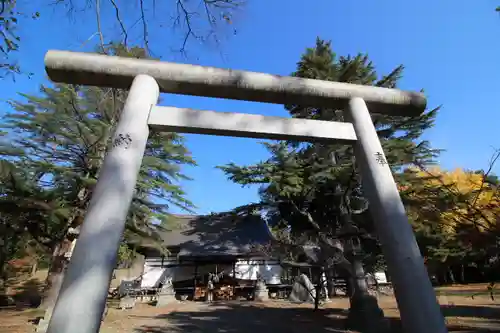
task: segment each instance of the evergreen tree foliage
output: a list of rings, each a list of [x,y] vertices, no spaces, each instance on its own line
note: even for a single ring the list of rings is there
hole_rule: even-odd
[[[373,225],[367,210],[369,204],[364,197],[361,181],[355,162],[352,147],[335,144],[310,144],[294,142],[274,142],[265,144],[272,156],[267,160],[250,166],[226,165],[221,168],[231,180],[242,185],[261,184],[260,195],[262,209],[271,225],[280,225],[290,227],[291,233],[317,243],[319,237],[327,236],[331,239],[339,236],[343,227],[351,222],[359,227],[366,234],[362,238],[365,251],[368,255],[366,261],[374,269],[380,265],[380,252]],[[438,108],[427,111],[418,117],[399,117],[376,114],[372,116],[388,162],[395,173],[398,182],[408,184],[417,180],[412,173],[402,173],[403,168],[417,162],[421,164],[432,164],[439,151],[431,148],[429,142],[422,139],[423,132],[433,126]],[[367,54],[359,54],[355,56],[337,56],[332,50],[330,42],[318,39],[313,48],[308,48],[297,64],[297,69],[292,75],[296,77],[396,88],[403,72],[403,66],[399,66],[386,75],[379,75]],[[292,117],[331,121],[344,121],[342,110],[323,108],[306,107],[299,105],[285,105]]]
[[[12,161],[16,163],[22,162],[45,192],[57,193],[57,197],[62,201],[59,205],[82,217],[92,193],[106,151],[110,145],[110,141],[128,92],[121,90],[56,84],[52,87],[42,86],[38,96],[21,94],[24,100],[10,102],[14,111],[5,116],[2,128],[9,134],[4,138],[3,155],[10,155]],[[137,232],[155,221],[162,222],[167,216],[167,211],[170,205],[175,205],[189,210],[194,207],[178,184],[179,180],[188,179],[181,171],[182,165],[193,165],[194,161],[183,144],[183,138],[175,133],[151,133],[146,149],[128,222],[128,230]],[[116,44],[111,51],[122,56],[145,57],[144,49],[136,48],[128,50]],[[63,233],[65,228],[57,228]]]
[[[6,167],[5,173],[9,174],[8,165],[13,165],[22,172],[16,176],[23,181],[9,184],[0,200],[0,215],[14,209],[27,214],[27,220],[19,220],[32,237],[53,253],[51,272],[62,274],[71,241],[82,222],[115,128],[127,96],[127,91],[123,90],[56,84],[52,86],[42,86],[38,95],[21,94],[22,99],[10,102],[13,110],[6,115],[1,125],[3,136],[0,147]],[[139,242],[145,238],[160,248],[161,244],[157,228],[168,220],[168,209],[172,204],[189,211],[194,207],[178,183],[189,178],[182,173],[182,166],[196,164],[184,144],[183,136],[173,133],[150,133],[139,175],[135,193],[128,215],[124,237],[129,242]],[[105,53],[130,57],[145,58],[146,52],[141,48],[127,48],[119,44],[114,44]]]

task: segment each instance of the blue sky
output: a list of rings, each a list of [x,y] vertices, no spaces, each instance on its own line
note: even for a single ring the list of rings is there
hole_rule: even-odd
[[[194,42],[188,45],[188,58],[182,58],[167,47],[178,42],[179,35],[174,35],[166,29],[151,31],[153,50],[166,60],[286,75],[294,71],[296,63],[306,47],[314,46],[315,37],[331,40],[335,52],[340,55],[368,52],[380,73],[386,73],[399,64],[404,64],[406,68],[401,88],[412,90],[425,89],[431,107],[443,105],[435,127],[425,135],[436,148],[447,149],[440,159],[441,166],[449,169],[457,167],[476,169],[485,167],[495,147],[500,148],[500,115],[497,95],[500,90],[500,16],[493,11],[498,4],[493,1],[445,0],[435,1],[368,0],[348,1],[326,0],[305,1],[297,0],[248,0],[248,5],[233,19],[237,34],[226,33],[219,51],[213,47],[198,45]],[[189,197],[199,208],[200,213],[217,212],[257,200],[256,188],[244,189],[226,180],[224,176],[215,166],[227,163],[250,164],[266,158],[266,153],[256,140],[207,136],[187,135],[187,144],[200,166],[185,171],[195,180],[184,184]],[[32,79],[20,77],[14,82],[3,80],[0,92],[0,101],[15,98],[16,92],[37,93],[40,83],[47,83],[43,67],[43,57],[47,49],[86,50],[97,41],[95,36],[85,43],[96,31],[93,13],[76,13],[70,22],[61,11],[38,6],[42,0],[24,3],[26,9],[38,7],[42,15],[39,21],[21,20],[22,49],[18,56],[19,62],[26,70],[36,73]],[[163,95],[163,104],[183,107],[273,115],[288,116],[281,106],[266,104],[172,95]],[[108,18],[105,22],[106,37],[116,37],[116,23]],[[1,113],[9,110],[4,104]]]

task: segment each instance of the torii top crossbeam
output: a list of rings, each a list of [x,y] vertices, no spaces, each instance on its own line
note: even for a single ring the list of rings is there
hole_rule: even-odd
[[[343,108],[348,100],[354,97],[359,97],[365,100],[371,112],[384,114],[409,116],[421,114],[426,106],[426,98],[422,93],[377,87],[283,76],[251,72],[141,59],[76,52],[49,50],[45,57],[46,72],[52,81],[66,83],[128,89],[136,75],[145,74],[156,79],[162,92],[201,96],[282,104],[296,104],[321,107]]]

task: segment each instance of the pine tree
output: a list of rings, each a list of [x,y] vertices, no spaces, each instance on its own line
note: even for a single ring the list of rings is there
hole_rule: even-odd
[[[291,230],[291,234],[319,245],[330,255],[327,250],[329,245],[337,244],[333,240],[345,234],[345,225],[354,225],[365,234],[361,238],[366,257],[365,262],[373,266],[370,271],[381,265],[381,253],[372,221],[367,209],[369,204],[364,196],[360,176],[356,166],[352,147],[335,144],[310,144],[295,142],[265,143],[271,155],[268,160],[249,166],[227,165],[221,168],[231,180],[242,185],[261,184],[260,194],[262,211],[271,225],[280,225]],[[431,148],[429,143],[421,138],[422,133],[433,125],[438,108],[427,111],[418,117],[401,117],[382,115],[371,115],[380,139],[388,162],[391,166],[398,182],[409,184],[416,181],[412,174],[402,173],[403,168],[414,163],[431,164],[439,151]],[[338,57],[332,50],[330,42],[318,39],[314,48],[308,48],[297,64],[297,69],[292,75],[297,77],[395,88],[403,72],[403,66],[399,66],[385,76],[378,75],[373,64],[365,53],[356,56]],[[344,121],[342,110],[324,108],[306,107],[299,105],[285,105],[292,117],[329,121]]]
[[[15,163],[22,163],[30,172],[29,181],[36,184],[42,194],[57,198],[53,203],[59,209],[63,210],[63,218],[55,219],[50,216],[36,228],[30,234],[41,243],[47,245],[53,255],[48,281],[47,303],[54,302],[61,279],[61,275],[67,263],[66,257],[71,250],[74,234],[82,222],[107,149],[128,92],[123,90],[57,84],[51,87],[42,85],[39,96],[21,95],[24,100],[10,102],[14,111],[5,117],[2,127],[6,134],[2,147],[2,153]],[[163,223],[168,217],[168,207],[173,204],[189,211],[193,206],[177,182],[187,178],[181,171],[182,165],[195,165],[181,137],[174,133],[150,133],[135,193],[126,224],[125,238],[135,240],[145,237],[156,238],[152,222]],[[142,48],[128,49],[120,45],[113,45],[108,52],[123,56],[143,58],[146,53]],[[50,226],[51,233],[42,232]]]
[[[262,202],[273,208],[268,217],[286,224],[291,223],[295,208],[287,206],[287,202],[308,213],[319,223],[334,234],[341,226],[341,200],[349,186],[351,205],[365,205],[360,178],[355,166],[352,148],[335,144],[308,144],[293,142],[266,143],[272,158],[256,165],[243,167],[231,164],[221,168],[234,181],[243,185],[252,184],[263,184],[261,191]],[[421,139],[422,133],[433,125],[437,109],[426,112],[418,117],[399,117],[383,115],[373,115],[372,117],[384,149],[387,159],[400,183],[411,184],[415,179],[414,175],[401,172],[402,168],[416,162],[430,164],[439,151],[431,148],[428,142]],[[302,57],[293,76],[299,77],[395,88],[402,74],[403,66],[399,66],[387,75],[379,77],[367,55],[362,54],[337,58],[329,42],[318,39],[314,48],[309,48]],[[286,105],[292,117],[332,121],[343,121],[342,110],[307,107],[298,105]],[[367,230],[372,229],[369,216],[364,211],[357,219],[365,222],[363,226]],[[307,224],[301,223],[302,228],[311,228]],[[353,207],[356,212],[361,207]],[[300,234],[305,230],[299,229]]]

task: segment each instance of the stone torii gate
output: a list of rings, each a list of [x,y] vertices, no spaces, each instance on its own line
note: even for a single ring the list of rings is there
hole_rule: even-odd
[[[419,93],[376,87],[272,75],[182,64],[64,51],[49,51],[45,58],[46,72],[54,82],[126,89],[130,91],[114,135],[112,147],[106,156],[69,265],[48,328],[48,333],[98,333],[118,249],[150,130],[242,137],[319,142],[338,142],[354,145],[357,162],[362,170],[363,184],[392,279],[404,329],[408,333],[446,333],[447,329],[398,191],[371,118],[369,112],[408,116],[421,114],[426,106],[426,98]],[[296,104],[343,109],[348,123],[282,118],[248,114],[207,111],[157,106],[160,92],[284,104]]]

